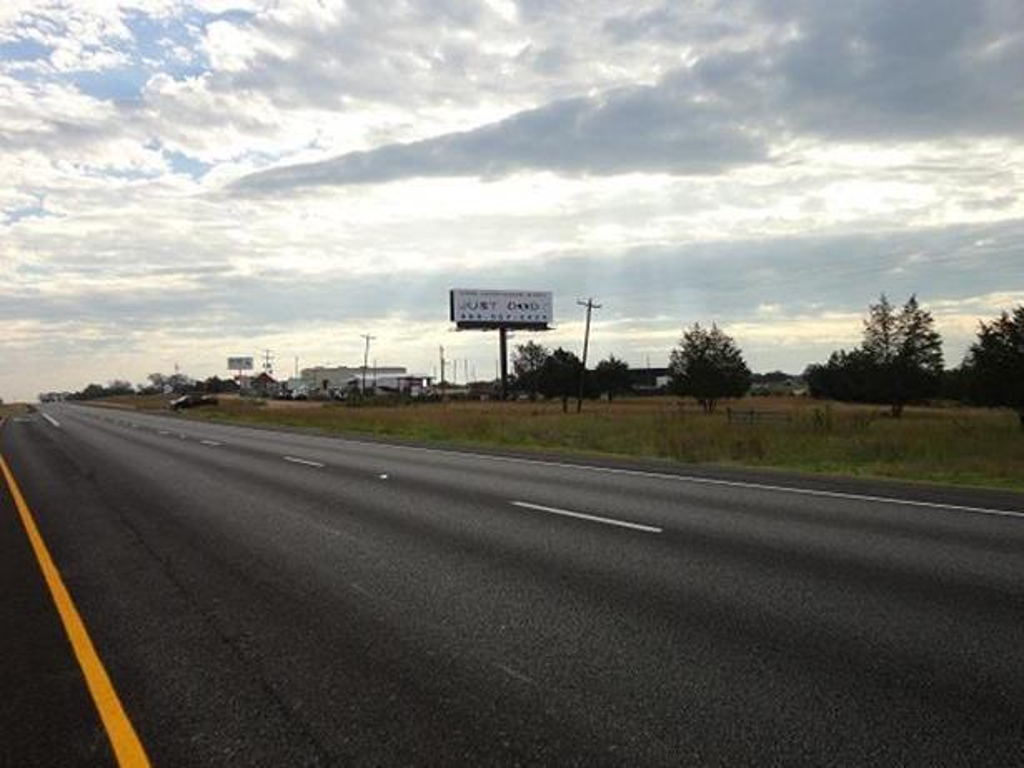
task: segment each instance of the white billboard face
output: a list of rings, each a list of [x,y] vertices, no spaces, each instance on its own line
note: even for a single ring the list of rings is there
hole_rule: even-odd
[[[486,327],[506,326],[547,327],[553,320],[553,296],[552,292],[452,289],[450,299],[451,320],[464,327]]]
[[[229,357],[227,363],[228,370],[238,371],[249,370],[253,369],[253,357]]]

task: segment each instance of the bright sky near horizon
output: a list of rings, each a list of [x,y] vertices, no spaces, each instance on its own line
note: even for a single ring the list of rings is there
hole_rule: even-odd
[[[883,291],[899,303],[915,291],[945,335],[947,364],[957,364],[980,319],[1024,301],[1024,4],[1017,0],[758,0],[716,1],[494,0],[262,2],[255,0],[7,0],[0,9],[0,392],[5,400],[180,368],[193,376],[223,375],[226,356],[274,349],[281,366],[361,362],[363,332],[375,335],[372,358],[430,374],[442,343],[449,359],[469,360],[479,379],[494,374],[495,334],[452,332],[446,314],[449,287],[553,289],[558,329],[538,340],[578,350],[583,330],[576,297],[597,296],[592,354],[663,365],[684,324],[718,321],[738,340],[754,370],[796,370],[858,340],[865,307]]]

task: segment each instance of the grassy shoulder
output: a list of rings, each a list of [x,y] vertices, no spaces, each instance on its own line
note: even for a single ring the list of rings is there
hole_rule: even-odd
[[[22,415],[30,411],[29,405],[22,403],[10,403],[8,404],[0,404],[0,419],[13,416]]]
[[[749,398],[724,405],[716,414],[703,414],[692,404],[669,398],[648,398],[586,403],[583,414],[563,414],[558,403],[425,403],[386,406],[252,401],[223,396],[218,407],[190,410],[188,418],[267,427],[282,427],[325,434],[366,434],[385,437],[543,451],[668,459],[682,462],[769,468],[836,475],[896,479],[1024,491],[1024,435],[1011,412],[957,407],[908,408],[902,419],[892,419],[883,407],[825,403],[799,398]],[[123,398],[109,405],[155,411],[166,408],[166,398]]]

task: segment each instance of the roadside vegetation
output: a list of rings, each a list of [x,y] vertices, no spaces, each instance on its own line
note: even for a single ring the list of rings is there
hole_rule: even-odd
[[[0,402],[0,419],[12,416],[24,414],[29,411],[29,406],[22,403],[6,403]]]
[[[587,372],[573,352],[560,348],[550,351],[532,341],[517,347],[513,360],[517,401],[493,400],[494,382],[461,390],[462,400],[449,399],[451,387],[438,387],[435,398],[416,399],[351,392],[343,402],[242,397],[233,382],[213,378],[191,385],[199,391],[219,393],[216,404],[187,412],[190,418],[290,428],[329,434],[359,434],[542,451],[589,453],[1006,488],[1024,490],[1024,306],[981,324],[977,339],[958,368],[945,369],[940,338],[930,314],[912,296],[899,308],[883,297],[868,310],[861,347],[835,352],[826,363],[810,366],[801,379],[809,396],[744,396],[756,382],[734,341],[715,325],[686,328],[658,388],[646,387],[647,397],[637,397],[629,366],[612,356]],[[180,389],[154,373],[146,389],[112,381],[101,402],[110,406],[163,410]],[[590,401],[581,414],[569,410],[567,402],[582,392]]]

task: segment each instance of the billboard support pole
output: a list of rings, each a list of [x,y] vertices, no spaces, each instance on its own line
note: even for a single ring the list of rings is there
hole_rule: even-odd
[[[502,325],[499,329],[500,365],[501,387],[501,398],[503,402],[508,399],[508,364],[507,341],[507,328]]]

